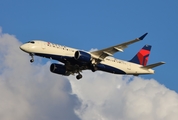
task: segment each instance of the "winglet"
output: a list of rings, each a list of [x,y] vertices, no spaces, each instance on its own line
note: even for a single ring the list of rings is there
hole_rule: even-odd
[[[141,40],[143,40],[148,33],[146,33],[140,37],[138,38]]]

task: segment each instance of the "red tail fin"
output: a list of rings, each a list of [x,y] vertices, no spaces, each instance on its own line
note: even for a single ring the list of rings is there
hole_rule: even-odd
[[[134,57],[129,61],[135,63],[145,66],[147,65],[147,64],[151,49],[151,45],[145,45]]]

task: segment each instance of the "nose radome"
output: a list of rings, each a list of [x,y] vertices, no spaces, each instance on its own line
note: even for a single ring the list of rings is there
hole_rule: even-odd
[[[22,51],[24,49],[23,45],[22,45],[19,47]]]
[[[28,45],[26,44],[24,44],[20,46],[20,49],[23,51],[27,52],[28,50]]]
[[[20,48],[21,50],[25,50],[27,48],[25,46],[27,45],[21,45]]]

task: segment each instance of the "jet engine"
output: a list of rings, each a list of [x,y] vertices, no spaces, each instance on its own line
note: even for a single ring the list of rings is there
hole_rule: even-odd
[[[53,63],[52,65],[51,63],[50,70],[52,73],[60,74],[66,76],[70,75],[68,74],[64,65],[60,64]]]
[[[79,61],[83,63],[89,63],[91,60],[91,55],[89,53],[82,51],[76,51],[74,55],[74,58]]]

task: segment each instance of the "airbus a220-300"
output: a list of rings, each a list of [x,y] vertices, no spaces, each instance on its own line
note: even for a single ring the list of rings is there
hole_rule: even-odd
[[[146,74],[154,74],[154,70],[152,68],[156,67],[160,65],[164,64],[164,62],[160,62],[148,65],[147,64],[150,53],[151,47],[151,45],[145,45],[131,60],[127,61],[122,60],[112,57],[114,53],[119,52],[123,52],[124,49],[129,45],[139,41],[143,40],[147,34],[146,32],[145,34],[140,37],[133,40],[103,49],[90,52],[85,51],[68,47],[39,40],[32,40],[20,46],[20,49],[29,54],[32,58],[29,62],[34,62],[34,55],[51,59],[59,61],[61,63],[52,63],[50,67],[50,72],[66,76],[78,74],[76,76],[77,80],[82,78],[81,72],[84,70],[90,70],[94,72],[98,70],[115,74],[121,74],[132,75],[136,76]]]

